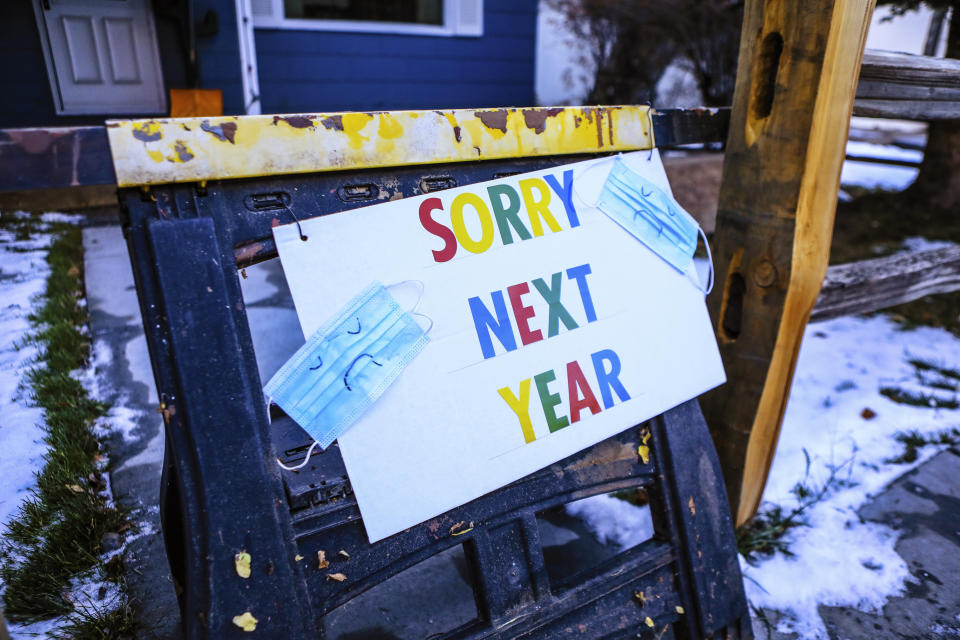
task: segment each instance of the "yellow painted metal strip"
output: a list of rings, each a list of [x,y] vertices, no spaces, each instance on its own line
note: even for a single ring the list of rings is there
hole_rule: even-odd
[[[367,168],[644,149],[653,148],[651,109],[646,106],[610,106],[596,107],[523,108],[377,112],[108,121],[107,130],[118,183],[120,187]]]

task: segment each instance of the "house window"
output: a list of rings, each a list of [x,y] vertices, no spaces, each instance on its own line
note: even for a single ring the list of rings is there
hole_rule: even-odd
[[[285,18],[294,18],[385,22],[413,24],[443,25],[442,0],[284,0],[284,10]]]
[[[261,29],[278,29],[356,32],[446,36],[481,36],[483,32],[483,0],[250,0],[255,28]]]

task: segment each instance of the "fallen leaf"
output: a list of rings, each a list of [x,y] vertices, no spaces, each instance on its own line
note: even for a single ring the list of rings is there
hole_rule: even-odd
[[[233,624],[239,627],[246,632],[251,632],[255,630],[258,620],[248,611],[240,615],[236,616],[232,619]]]
[[[330,563],[326,559],[324,550],[318,550],[317,554],[318,562],[318,569],[324,569],[329,567]]]
[[[643,591],[635,591],[634,593],[634,597],[641,605],[641,606],[645,604],[646,600],[645,595]]]
[[[450,532],[452,536],[457,536],[462,535],[471,531],[474,529],[474,524],[472,521],[467,524],[465,529],[457,530],[464,526],[464,521],[461,521],[454,525],[450,528]]]
[[[689,499],[688,504],[689,509],[691,513],[691,515],[696,516],[696,512],[695,503],[693,498],[692,495]]]
[[[349,560],[350,556],[348,552],[344,550],[339,550],[338,555],[343,557],[347,560]]]
[[[235,555],[235,568],[238,575],[243,578],[249,578],[251,574],[251,555],[245,551],[243,551]]]
[[[643,463],[644,464],[649,464],[650,456],[650,450],[649,446],[644,445],[640,444],[638,448],[637,452]]]
[[[677,605],[679,606],[675,606],[675,609],[677,613],[681,615],[685,614],[685,609],[681,606]]]
[[[298,562],[302,560],[303,560],[304,556],[300,555],[301,554],[296,554],[295,557],[295,561]]]
[[[870,420],[876,417],[876,412],[866,406],[860,414],[862,418],[866,420]]]
[[[331,579],[340,582],[344,582],[347,578],[346,574],[340,573],[334,573],[332,574],[327,574],[327,579]]]
[[[648,627],[653,628],[655,625],[654,621],[649,617],[645,617],[645,622]]]

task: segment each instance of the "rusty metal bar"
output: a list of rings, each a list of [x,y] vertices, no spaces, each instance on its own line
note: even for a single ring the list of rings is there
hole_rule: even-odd
[[[650,148],[650,136],[659,148],[724,141],[730,116],[727,109],[666,110],[647,114],[647,106],[405,112],[360,114],[234,117],[190,120],[129,121],[108,128],[120,141],[112,156],[105,126],[0,130],[0,192],[96,185],[139,184],[135,168],[139,163],[150,168],[148,182],[185,182],[265,175],[480,160],[621,151]],[[120,159],[122,179],[114,172],[114,154]],[[322,146],[323,141],[344,145],[341,154],[336,146]],[[203,142],[196,144],[186,134],[191,134]],[[480,139],[479,152],[471,142]],[[198,169],[206,161],[207,170]]]

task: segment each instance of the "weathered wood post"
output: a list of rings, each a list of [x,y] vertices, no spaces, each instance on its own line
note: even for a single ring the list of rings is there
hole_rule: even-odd
[[[716,444],[737,525],[755,514],[772,462],[803,332],[826,273],[841,168],[865,39],[875,0],[746,0],[737,77],[718,211],[714,251],[719,283],[708,300],[729,382],[701,399]],[[813,438],[819,425],[810,425]]]

